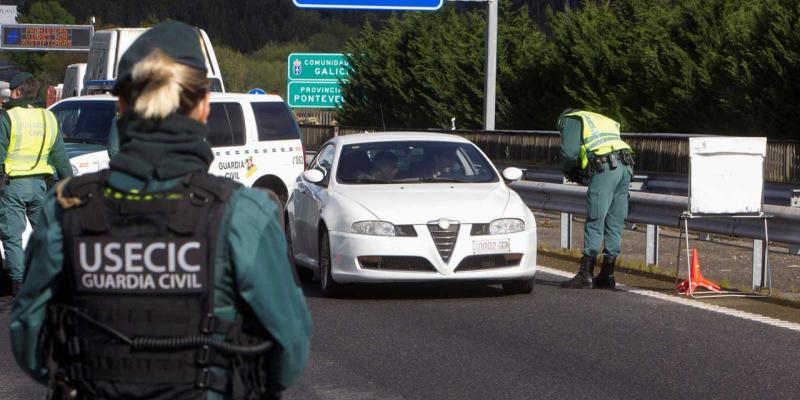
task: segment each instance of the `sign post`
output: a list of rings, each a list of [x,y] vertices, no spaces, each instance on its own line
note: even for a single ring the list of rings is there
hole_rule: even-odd
[[[340,83],[346,81],[351,67],[345,55],[337,53],[291,53],[287,60],[287,102],[290,107],[301,108],[339,108],[343,102]]]
[[[444,0],[292,0],[297,7],[306,8],[329,9],[354,9],[377,10],[419,11],[434,11],[440,9]]]
[[[94,30],[92,25],[64,25],[42,24],[7,24],[0,26],[0,49],[7,50],[52,51],[89,51]]]

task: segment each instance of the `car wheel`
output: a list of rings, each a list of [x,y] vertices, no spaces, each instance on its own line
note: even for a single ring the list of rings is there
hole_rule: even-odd
[[[333,279],[331,270],[332,266],[330,252],[330,244],[328,232],[326,231],[321,236],[319,246],[319,254],[318,261],[319,265],[320,283],[323,294],[326,297],[335,297],[341,294],[342,290],[342,285],[338,283]]]
[[[288,220],[285,223],[285,227],[284,229],[286,238],[287,248],[288,255],[290,263],[295,269],[297,273],[298,279],[302,282],[308,282],[312,281],[315,272],[311,269],[302,267],[296,263],[294,258],[292,237],[290,224]]]
[[[528,279],[524,279],[502,283],[503,290],[508,294],[529,294],[533,291],[534,285],[534,281],[533,277]]]

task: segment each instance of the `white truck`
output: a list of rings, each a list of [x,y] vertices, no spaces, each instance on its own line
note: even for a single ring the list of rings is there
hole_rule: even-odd
[[[76,63],[68,66],[66,70],[63,85],[62,95],[61,98],[63,99],[80,95],[83,88],[83,83],[87,65],[86,63]]]
[[[119,62],[123,54],[134,41],[148,29],[146,28],[114,28],[116,29],[100,30],[95,32],[90,47],[84,81],[84,89],[80,94],[91,94],[107,92],[117,76]],[[212,92],[224,92],[224,86],[219,66],[211,43],[205,31],[196,27],[200,43],[206,57],[206,64]]]

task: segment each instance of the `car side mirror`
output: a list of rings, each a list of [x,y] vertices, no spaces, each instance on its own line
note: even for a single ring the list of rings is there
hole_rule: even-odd
[[[310,169],[302,172],[303,179],[313,184],[318,184],[324,180],[325,176],[323,172],[317,169]]]
[[[502,172],[503,177],[507,182],[511,182],[516,181],[521,179],[523,175],[523,171],[521,169],[514,167],[507,167]]]

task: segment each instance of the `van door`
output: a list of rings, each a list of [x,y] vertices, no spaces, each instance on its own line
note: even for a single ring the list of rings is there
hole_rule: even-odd
[[[209,170],[211,174],[227,177],[246,185],[247,172],[252,160],[248,160],[249,155],[245,153],[246,135],[246,122],[242,104],[235,101],[229,102],[211,102],[210,107],[210,112],[207,123],[209,130],[207,141],[211,144],[215,158]]]

